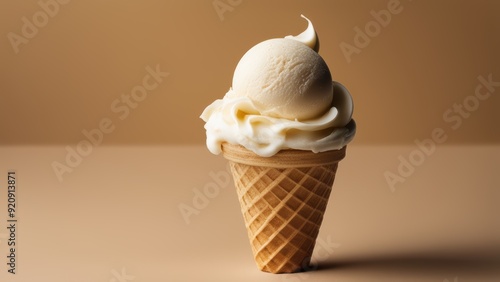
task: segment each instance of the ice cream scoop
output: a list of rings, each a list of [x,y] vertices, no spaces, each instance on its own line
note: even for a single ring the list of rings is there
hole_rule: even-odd
[[[212,153],[220,154],[222,143],[239,144],[261,156],[269,157],[284,149],[294,149],[320,152],[343,148],[355,135],[355,124],[351,117],[353,109],[352,99],[346,88],[333,80],[328,66],[319,54],[319,40],[311,22],[303,16],[308,22],[308,28],[299,35],[267,40],[256,45],[245,53],[237,65],[233,77],[232,86],[223,99],[217,100],[207,107],[200,117],[204,120],[207,134],[207,146]]]
[[[281,38],[267,40],[251,48],[240,60],[234,73],[232,85],[232,97],[247,97],[251,99],[261,114],[273,117],[295,120],[305,120],[317,117],[329,109],[332,101],[333,88],[331,75],[327,65],[317,52],[302,43],[292,39]]]

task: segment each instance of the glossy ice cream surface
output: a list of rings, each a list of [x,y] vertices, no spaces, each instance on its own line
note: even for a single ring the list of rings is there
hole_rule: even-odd
[[[212,153],[220,154],[222,142],[241,145],[261,156],[268,157],[283,149],[309,150],[315,152],[340,149],[353,139],[355,132],[355,124],[352,118],[353,105],[351,97],[346,88],[339,83],[332,80],[329,68],[318,53],[319,43],[316,33],[310,21],[304,17],[308,22],[308,28],[299,35],[267,40],[254,46],[242,57],[235,70],[233,77],[232,87],[223,98],[215,101],[204,110],[201,117],[206,123],[207,146]]]

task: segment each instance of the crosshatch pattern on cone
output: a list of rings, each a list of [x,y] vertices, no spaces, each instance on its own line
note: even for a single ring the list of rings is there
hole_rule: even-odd
[[[230,160],[230,164],[242,211],[256,263],[261,270],[274,273],[296,272],[308,267],[319,230],[332,188],[338,163],[345,155],[345,148],[328,155],[317,155],[316,164],[310,156],[303,158],[307,160],[308,166],[298,166],[286,164],[281,160],[289,158],[294,165],[302,157],[298,155],[315,154],[307,151],[288,150],[278,153],[278,163],[270,158],[265,158],[254,155],[250,159],[244,155],[233,156],[243,149],[239,146],[232,151],[227,145],[223,147],[224,156]],[[263,161],[265,165],[254,165]],[[241,163],[245,161],[250,164]]]

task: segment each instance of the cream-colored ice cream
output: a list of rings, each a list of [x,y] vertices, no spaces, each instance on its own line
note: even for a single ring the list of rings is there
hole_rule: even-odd
[[[262,115],[293,120],[305,120],[316,117],[328,110],[332,100],[333,86],[330,72],[325,62],[315,51],[302,43],[289,39],[270,39],[259,44],[250,49],[242,58],[238,64],[234,73],[232,86],[231,97],[249,97]]]
[[[222,142],[241,145],[261,156],[271,156],[283,149],[309,150],[317,152],[339,149],[351,141],[355,133],[355,122],[351,119],[353,108],[352,98],[346,88],[337,82],[333,81],[328,67],[319,54],[319,41],[311,22],[303,16],[308,22],[307,30],[297,36],[266,40],[253,47],[242,57],[235,70],[233,77],[232,87],[222,99],[217,100],[206,108],[200,117],[206,122],[207,138],[207,146],[212,153],[220,154]]]
[[[289,36],[285,38],[271,39],[258,44],[249,50],[240,60],[234,73],[232,85],[232,90],[228,93],[230,97],[250,97],[261,114],[273,117],[290,119],[305,120],[316,117],[325,112],[331,104],[333,87],[331,75],[327,65],[314,49],[318,42],[316,34],[309,20],[308,28],[297,37]]]

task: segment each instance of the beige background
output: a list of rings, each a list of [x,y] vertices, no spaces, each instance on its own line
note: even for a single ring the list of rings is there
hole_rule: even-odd
[[[37,1],[0,1],[0,131],[0,281],[108,282],[125,281],[420,281],[439,282],[500,281],[500,228],[499,215],[500,179],[499,88],[454,131],[442,117],[445,111],[474,93],[480,75],[500,81],[500,1],[401,1],[402,11],[348,63],[338,45],[342,42],[353,44],[355,26],[363,27],[373,19],[369,11],[385,9],[389,1],[243,1],[220,18],[213,6],[213,1],[69,1],[16,52],[9,40],[9,33],[22,34],[23,20],[42,13]],[[320,270],[292,275],[272,275],[256,270],[232,181],[225,182],[217,195],[187,222],[178,208],[180,204],[193,205],[194,194],[214,182],[209,173],[227,174],[227,162],[220,156],[211,155],[204,145],[203,123],[198,117],[205,106],[224,95],[230,85],[232,73],[240,57],[252,46],[266,39],[300,33],[306,26],[299,14],[309,16],[321,37],[321,54],[331,68],[334,78],[349,87],[355,99],[355,116],[360,131],[339,168],[313,258]],[[14,168],[18,176],[18,275],[7,274],[6,174]],[[149,67],[171,73],[122,121],[110,106],[141,83]],[[81,131],[96,129],[105,118],[112,122],[115,131],[103,135],[103,146],[91,148],[77,158],[68,152],[80,148],[76,144],[85,138]],[[431,137],[433,129],[441,127],[448,138],[444,146],[439,145],[426,157],[412,141]],[[422,160],[393,190],[385,178],[386,172],[398,173],[403,161],[421,154]],[[55,162],[69,167],[60,180],[53,166]],[[130,279],[119,279],[122,272]],[[324,240],[335,244],[325,247]]]
[[[414,139],[428,138],[433,128],[442,127],[449,132],[448,143],[500,143],[500,134],[495,124],[500,118],[498,91],[483,103],[451,134],[450,125],[441,118],[445,111],[474,93],[478,76],[493,75],[493,80],[500,81],[500,1],[401,1],[402,13],[392,15],[391,21],[348,63],[339,46],[342,41],[354,45],[355,27],[364,28],[373,18],[369,11],[387,9],[388,1],[242,1],[219,16],[211,1],[120,1],[73,1],[59,5],[59,10],[25,43],[13,48],[8,36],[10,32],[22,35],[23,16],[30,21],[43,10],[37,1],[3,1],[0,5],[0,34],[4,37],[0,44],[0,144],[74,144],[85,138],[80,131],[97,128],[102,118],[110,118],[116,127],[113,132],[104,136],[103,144],[168,144],[183,143],[202,144],[205,138],[203,123],[198,117],[206,105],[225,94],[231,84],[232,73],[240,57],[252,46],[266,39],[300,33],[307,25],[299,16],[302,12],[312,20],[321,40],[321,54],[330,67],[334,78],[347,86],[355,99],[355,116],[359,129],[355,144],[374,144],[412,143]],[[161,70],[171,74],[157,88],[149,92],[146,98],[121,121],[110,105],[124,93],[128,95],[135,86],[141,85],[147,66],[154,67],[159,64]]]

